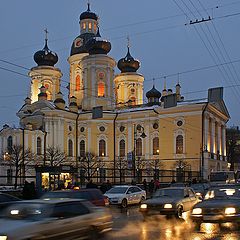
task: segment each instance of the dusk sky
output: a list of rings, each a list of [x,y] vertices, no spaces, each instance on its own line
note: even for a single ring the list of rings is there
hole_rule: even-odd
[[[224,99],[231,117],[228,126],[239,125],[240,83],[240,32],[239,28],[240,22],[240,0],[150,0],[146,1],[140,0],[91,0],[91,10],[100,16],[100,30],[102,37],[111,41],[112,49],[109,54],[117,61],[126,55],[127,38],[129,34],[132,56],[140,60],[141,66],[138,71],[145,76],[144,93],[151,88],[155,77],[155,87],[162,92],[164,84],[164,75],[166,80],[167,88],[175,89],[178,78],[181,85],[181,91],[186,100],[206,98],[208,88],[224,86]],[[6,123],[12,126],[18,126],[19,122],[16,113],[24,103],[30,88],[30,79],[27,75],[30,68],[36,66],[33,57],[34,53],[43,48],[45,35],[43,29],[47,28],[49,32],[49,48],[58,54],[59,60],[56,65],[63,73],[61,88],[66,101],[68,93],[66,87],[69,80],[69,65],[67,61],[74,38],[79,35],[79,15],[87,9],[87,0],[1,0],[0,17],[0,29],[1,33],[0,48],[0,77],[1,81],[0,96],[0,126]],[[209,16],[213,20],[195,24],[189,24],[190,20],[194,22],[203,18],[207,20]],[[120,72],[116,67],[115,72]],[[13,65],[13,64],[21,66],[21,68]]]

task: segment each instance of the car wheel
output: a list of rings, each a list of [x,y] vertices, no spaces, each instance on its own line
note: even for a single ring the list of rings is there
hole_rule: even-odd
[[[145,197],[143,196],[142,196],[139,203],[141,204],[144,200],[145,202]]]
[[[182,218],[183,210],[182,206],[179,206],[177,210],[176,218],[177,217],[179,219],[181,219]]]
[[[123,198],[125,199],[122,200],[121,207],[126,208],[128,204],[127,203],[127,199]]]
[[[98,240],[99,238],[99,233],[96,227],[92,226],[89,232],[88,237],[89,240]]]

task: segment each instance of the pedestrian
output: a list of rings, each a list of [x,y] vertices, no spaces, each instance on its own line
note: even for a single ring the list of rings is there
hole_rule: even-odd
[[[155,179],[154,184],[154,189],[155,191],[160,188],[160,183],[158,179]]]
[[[143,181],[143,188],[146,192],[147,190],[147,182],[145,178]]]
[[[154,180],[152,179],[149,183],[149,191],[151,197],[154,191]]]

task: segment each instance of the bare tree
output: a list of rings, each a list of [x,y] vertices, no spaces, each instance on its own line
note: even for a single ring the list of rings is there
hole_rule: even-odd
[[[8,149],[7,159],[4,158],[6,158],[6,154],[2,154],[1,160],[3,160],[7,161],[10,166],[14,166],[15,168],[15,177],[14,186],[16,189],[18,181],[18,177],[25,177],[25,172],[26,166],[30,165],[34,158],[34,155],[29,148],[25,149],[24,149],[22,145],[14,145],[10,148],[12,149]]]
[[[86,156],[80,157],[80,168],[86,172],[87,174],[87,176],[86,176],[88,180],[92,178],[96,173],[98,169],[98,168],[102,168],[104,165],[104,164],[99,157],[95,156],[94,154],[90,152],[86,152],[85,155]]]
[[[44,161],[45,164],[53,167],[54,166],[58,166],[64,163],[68,162],[68,158],[67,158],[65,153],[61,151],[59,147],[58,147],[51,146],[46,149],[46,159]]]

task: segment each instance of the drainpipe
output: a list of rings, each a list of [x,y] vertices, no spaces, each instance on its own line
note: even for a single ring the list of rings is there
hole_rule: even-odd
[[[208,105],[208,104],[207,102],[203,109],[202,114],[202,141],[201,156],[201,160],[199,165],[200,175],[201,179],[203,179],[203,175],[204,163],[204,140],[207,140],[205,139],[204,138],[204,131],[205,127],[204,120],[205,120],[204,118],[204,114],[206,109]]]
[[[114,146],[113,144],[114,156],[113,160],[114,174],[113,173],[114,180],[114,185],[116,181],[116,120],[118,116],[118,114],[117,112],[113,122],[113,142]]]

